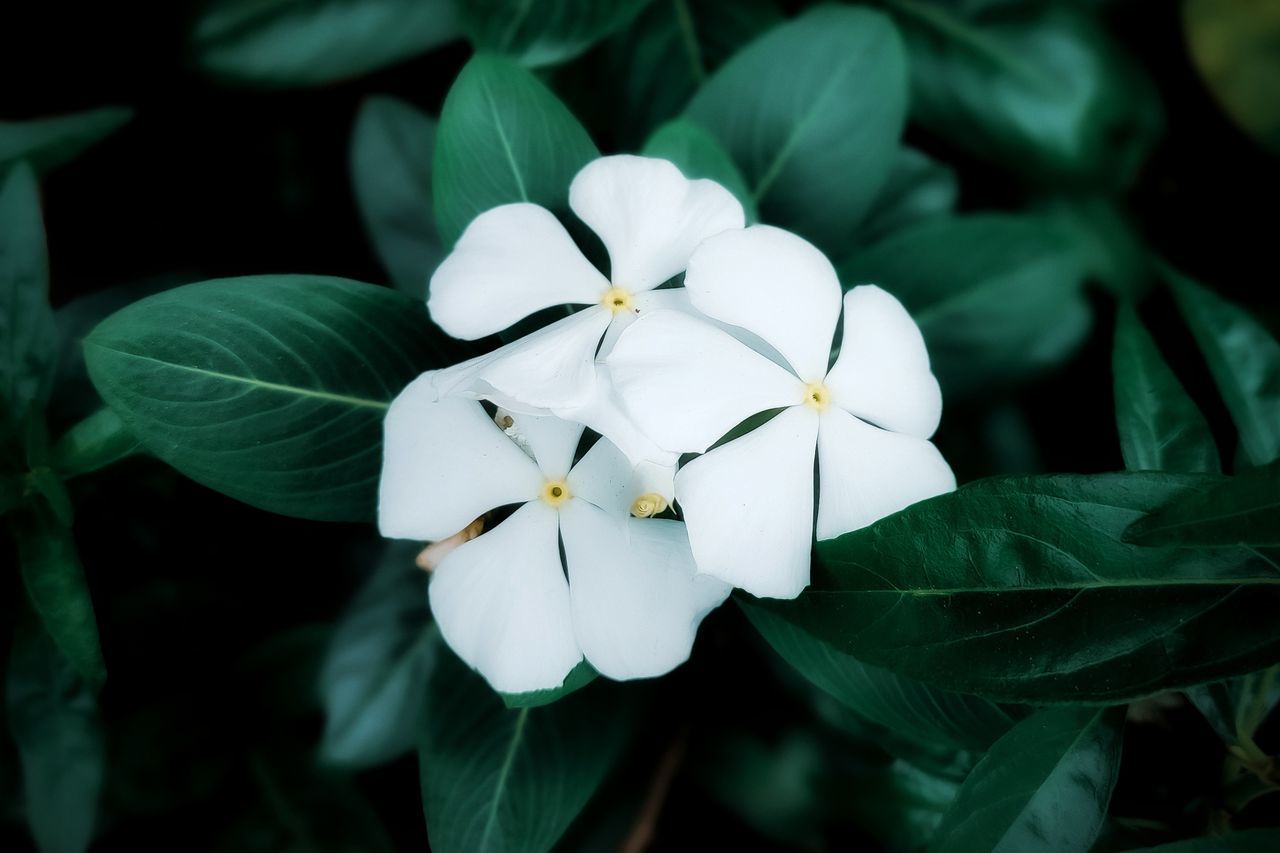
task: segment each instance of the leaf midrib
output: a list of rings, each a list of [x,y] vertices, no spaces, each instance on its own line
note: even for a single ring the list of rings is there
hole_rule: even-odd
[[[477,850],[485,851],[489,849],[489,841],[496,826],[499,807],[514,764],[515,758],[523,738],[523,733],[530,708],[521,708],[516,718],[508,748],[499,772]]]

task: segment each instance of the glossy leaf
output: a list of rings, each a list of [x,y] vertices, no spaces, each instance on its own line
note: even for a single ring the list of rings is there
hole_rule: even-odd
[[[85,340],[86,363],[95,386],[145,448],[194,480],[259,508],[317,520],[368,520],[374,518],[381,459],[382,420],[390,400],[421,371],[459,360],[442,333],[429,323],[422,303],[386,289],[335,278],[300,276],[266,276],[219,280],[180,287],[139,301],[105,319]]]
[[[1228,546],[1240,544],[1250,547],[1280,547],[1280,459],[1221,482],[1210,488],[1194,492],[1174,500],[1134,523],[1125,533],[1126,540],[1145,546]]]
[[[132,110],[121,107],[105,107],[82,112],[48,118],[15,122],[0,122],[0,174],[10,165],[20,160],[28,161],[38,172],[48,172],[74,159],[83,151],[121,127],[132,118]]]
[[[1118,313],[1112,361],[1114,380],[1114,392],[1121,448],[1127,469],[1217,473],[1221,471],[1218,450],[1205,419],[1164,360],[1154,341],[1131,306],[1123,305]]]
[[[601,683],[544,708],[507,709],[493,691],[451,654],[444,654],[432,677],[420,751],[423,803],[431,847],[440,852],[549,851],[607,775],[629,736],[634,710],[634,694],[629,701],[623,687]]]
[[[650,136],[642,151],[643,156],[664,158],[674,163],[686,177],[693,179],[705,178],[715,181],[730,191],[742,204],[749,224],[757,220],[754,201],[741,173],[719,142],[706,130],[687,119],[676,119],[661,126]]]
[[[983,751],[1015,723],[1017,714],[978,697],[944,691],[885,669],[864,664],[743,596],[738,601],[754,626],[782,658],[815,685],[864,718],[908,739],[947,749]]]
[[[124,424],[118,413],[105,407],[75,425],[62,436],[51,451],[51,466],[62,477],[69,478],[93,472],[137,453],[141,451],[141,445]]]
[[[34,507],[29,511],[15,516],[11,528],[16,544],[19,567],[27,597],[41,624],[76,673],[91,686],[99,686],[106,677],[91,594],[70,532],[45,507]]]
[[[478,50],[507,56],[527,66],[543,66],[565,61],[578,55],[595,43],[629,24],[651,0],[544,0],[535,4],[524,0],[469,0],[458,5],[462,28]]]
[[[895,28],[882,14],[865,8],[822,6],[772,30],[745,47],[709,79],[687,107],[686,115],[716,135],[742,170],[764,221],[791,229],[820,244],[838,245],[863,218],[892,173],[905,116],[907,98],[905,56]]]
[[[433,212],[432,169],[437,122],[408,104],[392,97],[374,96],[364,102],[357,117],[351,145],[351,172],[354,191],[365,228],[383,265],[397,289],[425,300],[427,282],[445,253],[436,230]]]
[[[1280,602],[1280,572],[1274,559],[1246,546],[1199,549],[1133,546],[1120,540],[1128,525],[1171,500],[1222,482],[1220,477],[1150,473],[993,478],[972,483],[955,492],[916,505],[860,531],[817,544],[819,560],[810,589],[793,602],[759,601],[761,606],[855,658],[946,689],[1013,703],[1117,702],[1248,672],[1280,659],[1280,624],[1268,616]]]
[[[516,202],[532,202],[557,211],[567,207],[568,187],[577,170],[599,154],[583,128],[558,99],[531,73],[508,60],[480,54],[466,64],[451,89],[442,109],[434,158],[434,209],[439,234],[445,246],[450,248],[467,224],[479,213],[499,205]]]
[[[888,5],[903,29],[911,67],[912,117],[925,127],[981,157],[1036,178],[1074,184],[1085,178],[1110,185],[1127,183],[1162,129],[1161,110],[1153,86],[1133,61],[1123,53],[1093,15],[1070,4],[1010,4],[965,14],[948,3],[935,0],[889,0]]]
[[[564,683],[560,687],[515,694],[499,694],[508,708],[533,708],[550,704],[586,686],[596,679],[599,673],[584,659],[578,663],[565,677]]]
[[[446,0],[231,0],[214,0],[195,24],[189,44],[196,63],[205,72],[231,82],[277,87],[317,85],[370,72],[442,45],[459,35],[452,1]]]
[[[933,850],[939,853],[1017,853],[1089,851],[1102,827],[1119,766],[1123,709],[1057,708],[1043,710],[1025,719],[995,744],[962,785],[954,805],[943,818]]]
[[[887,183],[883,186],[866,219],[857,230],[856,239],[858,243],[869,243],[926,220],[953,212],[959,195],[958,181],[954,171],[949,167],[912,148],[903,148],[899,153]]]
[[[327,719],[319,753],[327,762],[348,767],[371,767],[401,756],[414,748],[425,709],[427,682],[441,648],[439,633],[429,619],[425,576],[412,562],[417,544],[389,542],[382,560],[337,624],[321,669],[319,687]]]
[[[903,301],[924,333],[934,371],[947,395],[973,394],[1018,381],[1066,359],[1083,339],[1091,324],[1091,312],[1082,292],[1083,272],[1078,252],[1063,233],[1032,217],[1001,214],[978,214],[929,220],[895,234],[853,254],[837,268],[845,288],[864,283],[879,284]]]
[[[103,785],[106,747],[97,703],[92,690],[69,666],[63,654],[35,624],[24,624],[15,635],[6,675],[6,704],[8,725],[21,761],[28,824],[40,853],[78,853],[87,849],[94,832]]]
[[[1280,343],[1245,311],[1166,266],[1165,274],[1185,319],[1193,333],[1238,430],[1244,457],[1251,465],[1262,465],[1280,457]]]

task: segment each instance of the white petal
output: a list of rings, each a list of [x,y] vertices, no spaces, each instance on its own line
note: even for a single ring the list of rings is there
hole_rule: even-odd
[[[434,386],[441,397],[452,394],[490,400],[513,411],[548,413],[553,409],[585,405],[595,393],[595,352],[610,319],[609,312],[596,305],[549,325],[493,352],[437,372]]]
[[[595,394],[584,405],[557,409],[558,415],[581,423],[608,439],[634,464],[646,462],[662,466],[674,466],[678,458],[678,454],[663,450],[646,434],[638,427],[630,415],[624,408],[614,386],[609,366],[597,363]]]
[[[379,490],[378,522],[383,536],[426,541],[443,539],[460,531],[481,514],[504,505],[527,501],[538,495],[544,479],[535,464],[494,424],[478,402],[456,398],[436,401],[430,372],[416,379],[392,402],[384,423],[384,458]]]
[[[610,255],[612,284],[635,292],[651,289],[684,270],[695,247],[703,240],[728,229],[742,229],[745,220],[741,204],[724,188],[711,180],[688,180],[670,161],[627,155],[618,155],[596,159],[581,169],[570,186],[570,207],[600,237]]]
[[[677,311],[656,311],[639,319],[620,337],[608,359],[612,380],[625,410],[633,417],[638,427],[664,449],[675,452],[702,451],[748,417],[769,409],[792,405],[803,398],[803,386],[797,378],[717,328]]]
[[[498,332],[540,309],[564,303],[597,303],[609,286],[608,281],[582,254],[564,228],[550,211],[534,204],[520,203],[500,206],[481,213],[468,226],[430,280],[428,307],[433,320],[445,331],[457,338],[474,339]]]
[[[494,529],[454,550],[433,573],[429,589],[430,606],[446,642],[463,660],[480,672],[498,692],[519,693],[558,687],[582,656],[573,634],[571,604],[559,553],[557,512],[543,503],[528,503]]]
[[[859,417],[889,430],[927,439],[936,431],[941,416],[942,400],[938,382],[930,371],[929,357],[919,328],[896,298],[874,285],[854,287],[844,298],[844,324],[840,354],[826,379],[834,404]]]
[[[526,442],[543,474],[550,479],[562,479],[569,473],[575,452],[583,432],[583,425],[552,416],[536,416],[525,414],[514,414],[511,430],[521,441]]]
[[[712,318],[747,329],[765,340],[787,359],[794,371],[806,382],[819,381],[825,375],[840,308],[840,288],[835,269],[821,252],[803,239],[775,227],[756,225],[741,231],[726,232],[702,243],[690,260],[684,283],[694,307]]]
[[[568,477],[569,493],[608,512],[623,516],[628,514],[636,498],[651,492],[661,495],[670,506],[674,501],[674,482],[676,458],[673,454],[666,465],[645,461],[634,466],[621,451],[609,440],[603,438],[595,443],[573,468]]]
[[[684,530],[679,522],[612,515],[576,499],[563,507],[561,519],[576,637],[589,663],[605,676],[618,680],[660,676],[688,659],[700,620],[726,598],[731,587],[710,577],[697,575]]]
[[[818,437],[819,481],[819,506],[817,520],[817,539],[829,539],[863,527],[921,500],[953,490],[956,484],[952,471],[935,446],[926,440],[883,430],[861,421],[839,408],[833,407],[822,414]]]
[[[685,519],[698,570],[761,597],[795,598],[808,583],[813,532],[814,452],[818,429],[818,414],[805,406],[794,406],[753,431],[688,463],[676,476],[676,491]]]

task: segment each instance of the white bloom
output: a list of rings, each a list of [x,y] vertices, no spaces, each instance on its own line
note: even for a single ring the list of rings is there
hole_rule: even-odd
[[[685,300],[683,292],[653,290],[685,269],[694,248],[707,237],[745,225],[742,206],[726,189],[709,180],[688,180],[667,160],[620,155],[593,160],[576,175],[569,189],[570,207],[600,238],[610,257],[611,273],[607,279],[585,258],[553,213],[527,202],[500,206],[476,216],[431,279],[428,307],[435,322],[456,338],[475,339],[499,332],[538,310],[566,303],[590,306],[495,352],[436,373],[437,395],[458,394],[489,399],[512,411],[555,415],[582,423],[611,439],[633,462],[650,461],[673,471],[676,457],[662,452],[619,411],[607,371],[596,365],[623,326],[645,311]]]
[[[392,403],[385,422],[384,462],[379,497],[379,526],[383,536],[420,540],[444,540],[489,510],[518,503],[519,507],[505,520],[445,555],[433,573],[428,597],[445,641],[500,692],[517,693],[557,687],[584,656],[600,673],[617,680],[662,675],[688,658],[699,621],[728,595],[729,586],[696,573],[683,524],[671,520],[632,518],[628,513],[641,497],[630,463],[607,440],[600,439],[575,466],[572,461],[584,427],[553,418],[517,416],[518,443],[492,421],[478,402],[456,397],[436,401],[431,372],[412,382]]]
[[[806,241],[777,228],[755,226],[706,240],[690,260],[684,284],[694,307],[715,320],[743,327],[768,342],[785,366],[761,355],[723,331],[678,311],[654,311],[624,331],[608,358],[613,380],[627,410],[660,447],[673,452],[702,452],[747,418],[777,408],[785,409],[767,423],[706,453],[682,468],[674,482],[699,570],[760,596],[792,598],[808,584],[813,523],[815,448],[820,489],[816,526],[817,538],[827,539],[864,526],[917,501],[955,488],[950,468],[930,441],[941,416],[941,397],[919,329],[897,300],[876,286],[857,287],[844,296],[844,326],[840,356],[828,371],[831,347],[841,308],[841,289],[831,263]]]

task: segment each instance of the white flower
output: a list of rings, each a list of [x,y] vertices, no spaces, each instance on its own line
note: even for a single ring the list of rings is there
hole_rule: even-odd
[[[815,448],[820,492],[816,523],[817,538],[827,539],[864,526],[917,501],[955,488],[950,468],[930,441],[941,416],[941,397],[919,329],[896,299],[875,286],[856,287],[844,296],[844,327],[839,359],[827,370],[841,306],[841,290],[834,270],[823,254],[802,239],[776,228],[755,226],[715,237],[703,243],[690,260],[684,283],[694,307],[712,319],[742,327],[762,338],[775,352],[771,361],[721,330],[679,311],[656,311],[636,321],[622,334],[608,358],[612,376],[627,411],[658,445],[672,452],[702,452],[745,419],[779,407],[785,409],[770,421],[690,462],[677,474],[675,487],[699,570],[762,597],[795,598],[808,583],[813,532]]]
[[[601,673],[616,680],[662,675],[688,658],[699,621],[728,595],[729,586],[696,573],[683,524],[671,520],[634,518],[627,514],[641,498],[628,461],[604,438],[572,465],[584,427],[558,419],[518,416],[515,442],[472,400],[454,397],[436,401],[430,372],[415,380],[393,401],[385,422],[384,462],[379,497],[379,526],[383,536],[420,540],[446,539],[489,510],[519,504],[511,516],[445,555],[433,572],[429,592],[431,607],[446,643],[500,692],[517,693],[557,687],[583,657]]]
[[[612,440],[635,463],[646,461],[674,470],[675,457],[660,450],[618,411],[607,370],[596,365],[624,325],[650,309],[680,303],[683,292],[654,289],[684,270],[694,248],[707,237],[744,226],[743,208],[733,195],[712,180],[688,180],[667,160],[621,155],[593,160],[576,175],[568,191],[572,211],[598,235],[609,255],[611,272],[607,279],[585,258],[553,213],[527,202],[500,206],[476,216],[431,279],[428,306],[434,321],[453,337],[475,339],[499,332],[538,310],[567,303],[590,306],[494,352],[436,373],[437,395],[460,394],[492,400],[511,411],[555,415],[582,423]]]

